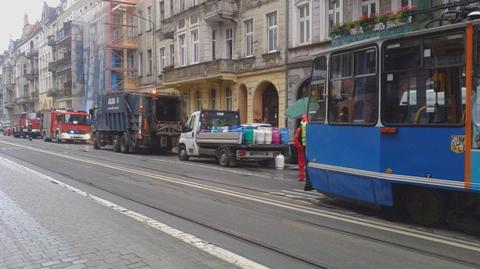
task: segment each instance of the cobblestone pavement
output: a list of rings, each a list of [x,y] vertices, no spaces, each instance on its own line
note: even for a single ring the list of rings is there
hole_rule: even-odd
[[[66,268],[70,269],[95,268],[231,268],[232,265],[207,254],[193,247],[102,206],[96,203],[20,169],[4,163],[0,160],[0,268]]]

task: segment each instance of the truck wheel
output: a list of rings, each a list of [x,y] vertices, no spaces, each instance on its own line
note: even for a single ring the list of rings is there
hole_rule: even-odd
[[[43,136],[42,134],[44,142],[49,142],[48,138],[47,137],[45,132],[43,132]]]
[[[128,135],[129,134],[125,133],[120,137],[120,151],[125,154],[129,153],[128,139]]]
[[[188,161],[189,159],[189,157],[185,146],[183,145],[182,144],[179,148],[178,152],[178,156],[179,160],[184,161]]]
[[[93,145],[94,149],[96,149],[97,150],[101,148],[100,143],[100,135],[97,131],[97,133],[95,133],[94,137],[94,141]]]
[[[224,167],[228,167],[230,163],[230,156],[229,152],[225,149],[221,149],[218,154],[217,158],[220,165]]]
[[[442,193],[435,190],[419,189],[412,189],[407,191],[407,194],[405,202],[406,211],[414,222],[426,226],[434,226],[439,224],[445,221],[446,213],[446,201],[444,196]]]
[[[120,143],[121,137],[118,135],[114,135],[113,142],[113,148],[114,152],[120,152]]]

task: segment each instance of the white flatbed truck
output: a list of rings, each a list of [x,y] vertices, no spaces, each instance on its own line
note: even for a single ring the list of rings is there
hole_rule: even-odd
[[[191,157],[212,157],[217,159],[219,164],[224,167],[235,166],[237,162],[257,162],[263,166],[267,166],[273,163],[278,154],[288,155],[289,146],[282,144],[252,144],[242,143],[242,131],[211,131],[212,126],[240,126],[240,117],[238,112],[232,111],[223,111],[204,110],[193,112],[183,129],[179,141],[178,156],[180,160],[187,161]]]

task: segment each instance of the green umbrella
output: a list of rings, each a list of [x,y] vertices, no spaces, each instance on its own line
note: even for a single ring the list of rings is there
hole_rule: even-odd
[[[295,103],[288,107],[285,113],[286,116],[291,119],[295,119],[299,118],[303,115],[307,114],[309,99],[307,96],[296,101]]]

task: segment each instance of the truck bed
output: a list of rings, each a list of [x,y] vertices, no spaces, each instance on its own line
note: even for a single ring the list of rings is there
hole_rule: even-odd
[[[242,133],[240,132],[221,132],[215,133],[205,132],[201,132],[197,134],[196,142],[200,145],[203,144],[233,144],[237,145],[242,143]]]

